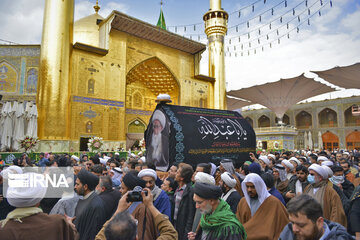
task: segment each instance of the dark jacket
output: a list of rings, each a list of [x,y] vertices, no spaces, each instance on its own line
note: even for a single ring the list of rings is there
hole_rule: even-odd
[[[346,197],[350,199],[350,198],[354,191],[354,186],[350,181],[345,178],[344,177],[344,182],[341,184],[342,186],[343,191]]]
[[[102,199],[104,203],[105,213],[106,220],[110,219],[114,213],[117,208],[118,204],[119,201],[121,197],[121,193],[118,191],[111,189],[112,190],[105,191],[100,193],[99,196]]]
[[[233,213],[236,213],[237,208],[238,204],[241,199],[241,198],[240,194],[236,191],[235,191],[233,192],[229,195],[229,196],[226,201],[229,205]]]
[[[348,216],[348,226],[349,232],[355,234],[356,232],[360,232],[360,186],[358,186],[354,192],[354,196],[352,198],[350,206],[350,210]]]
[[[279,199],[284,206],[286,206],[286,205],[285,201],[283,197],[278,190],[274,187],[271,187],[273,188],[268,191],[268,192],[275,197]]]
[[[337,193],[339,196],[342,203],[343,208],[346,215],[348,216],[349,211],[350,209],[350,205],[351,201],[350,200],[339,187],[333,184],[333,188]]]
[[[349,240],[354,238],[346,231],[345,227],[340,224],[324,219],[324,221],[328,226],[330,230],[330,233],[326,236],[324,240]],[[292,230],[292,223],[288,223],[284,228],[280,235],[279,240],[294,240],[295,236]]]
[[[188,183],[183,193],[182,198],[180,202],[175,225],[176,230],[178,233],[178,239],[181,240],[186,240],[188,239],[187,234],[192,231],[192,226],[194,218],[195,212],[195,202],[193,201],[193,197],[194,193],[193,188],[190,183]]]

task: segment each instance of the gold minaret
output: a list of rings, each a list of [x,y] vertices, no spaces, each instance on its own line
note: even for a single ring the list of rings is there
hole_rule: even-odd
[[[205,23],[205,32],[208,38],[209,65],[209,76],[215,78],[214,91],[214,108],[219,109],[226,109],[226,93],[225,70],[224,45],[224,38],[227,32],[228,13],[221,8],[221,0],[210,0],[210,7],[209,11],[204,14],[203,19]]]
[[[41,140],[60,140],[69,139],[69,133],[70,91],[70,58],[72,49],[74,10],[74,0],[46,0],[45,4],[40,60],[40,78],[38,86],[37,104],[38,106],[38,135]]]

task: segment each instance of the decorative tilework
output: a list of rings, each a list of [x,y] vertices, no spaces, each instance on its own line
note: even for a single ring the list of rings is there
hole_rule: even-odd
[[[26,69],[26,60],[25,58],[21,58],[21,67],[20,82],[20,94],[23,94],[24,92],[25,75]]]
[[[0,47],[0,56],[11,56],[15,57],[28,56],[40,56],[40,46],[35,46],[37,47],[25,47],[21,48],[17,47]]]
[[[140,115],[144,115],[148,116],[152,115],[152,111],[139,110],[133,109],[126,109],[126,114],[131,114]]]
[[[73,101],[73,102],[77,102],[93,104],[109,106],[118,107],[124,107],[124,102],[120,101],[115,101],[102,99],[86,97],[74,96],[72,97]]]

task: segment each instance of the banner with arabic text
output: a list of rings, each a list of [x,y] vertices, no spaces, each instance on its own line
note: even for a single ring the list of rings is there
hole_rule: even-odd
[[[171,166],[172,162],[185,162],[194,166],[203,162],[210,162],[218,164],[223,158],[232,159],[236,165],[240,165],[245,161],[250,160],[249,156],[249,152],[255,152],[256,146],[256,138],[255,133],[251,126],[238,112],[232,111],[209,109],[179,106],[163,104],[159,104],[155,110],[145,135],[147,153],[152,152],[151,141],[151,125],[155,118],[160,118],[159,110],[167,119],[161,121],[165,123],[166,134],[161,136],[168,136],[167,141],[160,141],[169,148],[163,151],[169,156],[167,166]],[[151,156],[147,154],[147,160],[151,160]]]

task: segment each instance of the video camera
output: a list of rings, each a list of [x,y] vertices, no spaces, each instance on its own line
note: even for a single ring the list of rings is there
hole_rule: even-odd
[[[144,192],[147,197],[148,193],[148,192],[143,190],[142,187],[138,186],[136,186],[133,190],[128,192],[127,201],[128,202],[136,202],[143,201],[143,199],[141,193],[142,192]]]

